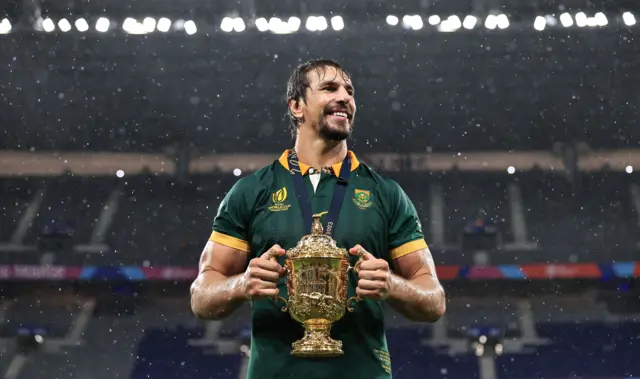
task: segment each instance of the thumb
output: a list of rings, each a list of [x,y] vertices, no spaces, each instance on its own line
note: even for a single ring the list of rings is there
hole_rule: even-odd
[[[275,244],[269,249],[261,255],[261,258],[265,259],[269,259],[271,254],[275,257],[278,257],[283,255],[287,252],[277,244]]]
[[[357,256],[359,251],[360,250],[364,251],[363,258],[366,262],[366,260],[371,260],[376,259],[375,257],[360,245],[355,245],[357,246],[352,247],[349,251],[350,254],[355,255]]]

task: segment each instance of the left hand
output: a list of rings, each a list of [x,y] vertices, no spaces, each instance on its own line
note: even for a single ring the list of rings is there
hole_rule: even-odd
[[[359,265],[357,274],[359,278],[356,293],[360,299],[384,300],[388,297],[392,278],[392,273],[386,260],[377,258],[360,246],[361,245],[357,245],[349,249],[349,253],[357,256],[358,250],[360,249],[364,250],[364,261]]]

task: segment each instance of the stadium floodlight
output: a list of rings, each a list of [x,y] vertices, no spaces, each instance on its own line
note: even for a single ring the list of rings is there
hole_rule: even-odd
[[[238,168],[235,168],[233,171],[234,176],[238,177],[239,176],[242,174],[242,170]]]
[[[95,30],[99,32],[103,32],[101,33],[107,32],[110,26],[110,22],[107,18],[103,17],[101,17],[96,21]]]
[[[636,24],[636,20],[634,15],[630,12],[624,12],[622,16],[624,23],[628,26],[632,26]]]
[[[433,26],[437,25],[441,22],[441,18],[437,15],[431,15],[428,19],[428,23]]]
[[[327,29],[328,25],[325,17],[321,16],[309,16],[307,19],[305,27],[310,31],[323,31]]]
[[[576,26],[580,27],[584,27],[588,25],[588,18],[584,12],[578,12],[575,16],[575,18]]]
[[[221,23],[220,27],[222,31],[226,32],[230,32],[233,30],[233,26],[234,22],[232,18],[228,17],[224,17]]]
[[[511,175],[515,173],[515,171],[516,171],[514,166],[509,166],[507,169],[507,173]]]
[[[442,32],[453,32],[461,28],[462,24],[459,18],[460,17],[458,17],[454,15],[443,21],[441,23],[438,27],[438,30]]]
[[[565,27],[570,27],[574,25],[573,20],[570,14],[568,13],[564,13],[560,15],[560,20],[561,24]]]
[[[476,25],[478,20],[475,16],[469,15],[467,15],[464,20],[462,25],[465,29],[469,29],[469,30],[473,29]]]
[[[45,32],[51,32],[55,29],[55,25],[54,23],[50,18],[46,18],[42,23],[42,27]]]
[[[328,28],[328,24],[326,19],[324,16],[320,16],[316,18],[317,26],[317,30],[319,31],[323,31],[327,29]]]
[[[386,21],[389,25],[394,26],[396,26],[399,22],[399,20],[397,16],[392,15],[388,15],[386,19]]]
[[[405,15],[402,20],[402,24],[406,29],[410,29],[417,30],[422,29],[423,25],[423,21],[421,16],[419,15]]]
[[[241,32],[245,30],[246,28],[246,26],[242,18],[238,17],[236,17],[233,21],[233,29],[237,32]]]
[[[171,25],[171,21],[167,18],[163,17],[158,20],[156,27],[157,30],[164,33],[169,31]]]
[[[138,35],[147,34],[147,33],[143,24],[138,22],[136,19],[129,17],[124,20],[124,21],[122,25],[123,30],[129,34],[136,35]]]
[[[629,165],[625,168],[626,173],[630,174],[633,173],[633,166]]]
[[[496,20],[498,28],[503,29],[504,29],[508,28],[510,24],[509,21],[508,17],[504,14],[498,14],[500,15],[496,16]]]
[[[489,15],[485,20],[484,26],[488,29],[492,30],[496,28],[498,23],[495,15]]]
[[[12,27],[10,21],[6,18],[0,22],[0,34],[7,34],[11,31]]]
[[[255,20],[254,24],[259,31],[262,32],[269,30],[269,22],[264,18],[262,17]]]
[[[86,32],[89,28],[89,26],[87,22],[84,18],[79,18],[74,22],[76,29],[80,32]]]
[[[290,32],[294,32],[298,31],[301,25],[301,22],[300,18],[293,16],[289,18],[287,24],[290,31]]]
[[[597,12],[594,17],[594,19],[596,23],[597,26],[599,26],[603,27],[608,25],[608,20],[606,16],[603,12]]]
[[[332,28],[336,31],[338,31],[344,29],[344,21],[342,17],[340,16],[334,16],[331,18],[331,22]]]
[[[72,27],[69,21],[65,18],[64,18],[60,20],[59,19],[58,26],[62,32],[67,32],[71,30],[72,28]]]
[[[155,19],[150,17],[146,17],[143,21],[142,23],[143,29],[146,33],[151,33],[155,31],[156,27],[156,21]]]
[[[185,32],[189,35],[192,35],[196,33],[197,32],[197,28],[195,22],[191,20],[189,20],[184,23],[184,28]]]
[[[546,20],[545,18],[541,16],[537,16],[534,22],[534,29],[535,29],[539,31],[543,31],[545,29],[546,25]]]

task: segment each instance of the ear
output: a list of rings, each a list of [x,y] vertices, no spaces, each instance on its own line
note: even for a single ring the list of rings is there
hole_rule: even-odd
[[[295,118],[299,119],[303,118],[303,108],[304,102],[301,100],[290,99],[288,103],[288,106],[291,113]]]

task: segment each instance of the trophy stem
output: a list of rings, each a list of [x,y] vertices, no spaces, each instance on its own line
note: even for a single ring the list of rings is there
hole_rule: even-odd
[[[292,344],[293,349],[291,354],[300,357],[333,357],[343,355],[342,345],[341,341],[335,340],[330,337],[331,323],[328,319],[312,319],[304,321],[305,336]]]

